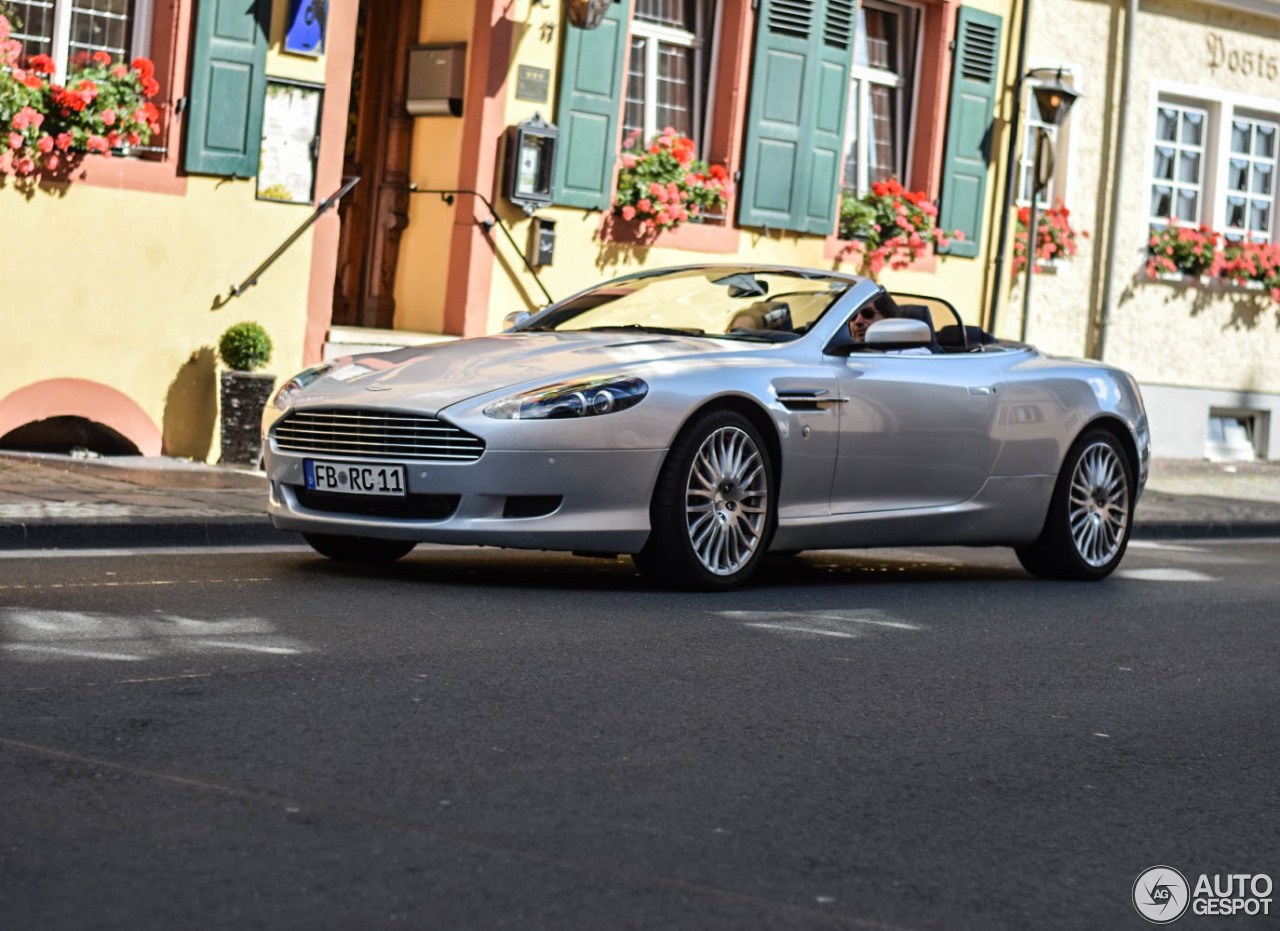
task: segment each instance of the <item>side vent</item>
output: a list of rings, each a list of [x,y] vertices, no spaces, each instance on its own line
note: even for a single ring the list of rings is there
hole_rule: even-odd
[[[807,40],[812,32],[815,0],[773,0],[769,8],[768,27],[771,32]]]
[[[856,0],[828,0],[827,14],[824,26],[824,41],[827,46],[848,50],[852,45],[856,22]]]
[[[971,23],[964,44],[961,68],[963,76],[967,79],[986,83],[995,81],[998,55],[998,32],[996,28],[985,24]]]

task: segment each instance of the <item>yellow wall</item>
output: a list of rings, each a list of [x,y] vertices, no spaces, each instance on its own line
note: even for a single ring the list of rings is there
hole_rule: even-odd
[[[191,176],[184,196],[118,190],[73,183],[62,190],[39,190],[29,199],[0,179],[0,279],[7,283],[0,307],[0,399],[32,383],[59,378],[87,379],[114,388],[134,400],[160,429],[170,455],[216,459],[218,452],[214,349],[221,333],[232,324],[247,320],[260,322],[275,343],[268,370],[285,379],[302,367],[311,257],[312,236],[304,235],[241,297],[214,311],[212,305],[258,266],[310,213],[311,207],[256,201],[254,182]],[[275,47],[268,54],[268,75],[322,80],[325,62],[283,54]],[[277,44],[286,0],[277,0],[272,34]]]

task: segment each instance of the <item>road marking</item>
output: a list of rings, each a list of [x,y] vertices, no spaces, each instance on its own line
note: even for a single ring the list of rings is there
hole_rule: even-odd
[[[167,656],[209,652],[214,650],[277,655],[295,655],[310,651],[310,647],[301,641],[279,635],[271,623],[262,618],[246,617],[209,621],[173,615],[135,617],[86,612],[19,608],[0,610],[0,631],[7,634],[8,643],[0,643],[0,650],[16,658],[31,661],[68,660],[136,661]]]
[[[34,549],[0,550],[0,560],[9,559],[92,558],[154,556],[172,555],[179,556],[240,555],[298,553],[315,553],[309,546],[290,543],[232,546],[161,547],[74,549]]]
[[[1163,551],[1186,552],[1197,553],[1202,552],[1202,547],[1173,544],[1153,541],[1135,540],[1131,540],[1128,545],[1128,549],[1147,549]]]
[[[857,634],[841,631],[821,629],[796,625],[777,624],[760,622],[748,622],[743,626],[754,628],[767,629],[801,633],[833,637],[855,639]]]
[[[155,587],[178,585],[190,585],[271,582],[272,578],[262,577],[215,579],[114,581],[75,583],[21,583],[5,585],[0,584],[0,590],[53,590],[95,588]]]
[[[137,768],[97,758],[75,754],[14,740],[0,738],[0,747],[23,750],[41,755],[67,760],[90,766],[113,770],[164,782],[207,790],[230,796],[296,809],[296,803],[288,799],[155,771]]]
[[[1144,569],[1123,569],[1116,572],[1118,577],[1130,580],[1141,581],[1170,582],[1218,582],[1219,578],[1192,570],[1169,567],[1157,567]]]
[[[753,611],[726,611],[718,612],[720,616],[739,621],[759,623],[781,619],[793,619],[809,621],[826,621],[838,624],[855,624],[913,631],[926,629],[920,626],[896,620],[885,619],[885,612],[874,611],[853,612],[775,612]]]

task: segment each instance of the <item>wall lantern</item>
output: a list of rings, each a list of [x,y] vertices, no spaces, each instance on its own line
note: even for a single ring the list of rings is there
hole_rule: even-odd
[[[551,205],[553,198],[553,182],[559,130],[536,114],[533,118],[508,128],[505,165],[504,193],[507,199],[521,207],[530,215],[538,208]]]
[[[570,24],[578,28],[589,30],[597,28],[604,19],[610,5],[615,0],[565,0],[565,14]]]
[[[1041,118],[1044,122],[1057,126],[1062,124],[1079,95],[1075,90],[1062,82],[1062,73],[1060,69],[1053,82],[1036,86],[1032,89],[1040,111]]]

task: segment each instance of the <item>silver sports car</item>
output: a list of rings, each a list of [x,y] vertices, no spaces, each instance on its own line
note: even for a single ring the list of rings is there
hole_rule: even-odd
[[[962,322],[952,306],[938,299],[887,294],[876,282],[854,276],[791,267],[699,265],[634,273],[582,291],[492,336],[345,358],[307,369],[284,385],[269,404],[263,427],[272,519],[277,528],[300,531],[318,552],[338,560],[396,560],[422,541],[631,555],[639,569],[666,584],[716,590],[744,583],[766,554],[825,548],[953,544],[1013,546],[1023,566],[1036,576],[1100,580],[1122,560],[1148,469],[1149,429],[1138,387],[1128,374],[1100,363],[1049,357],[1026,345],[1000,341]]]

